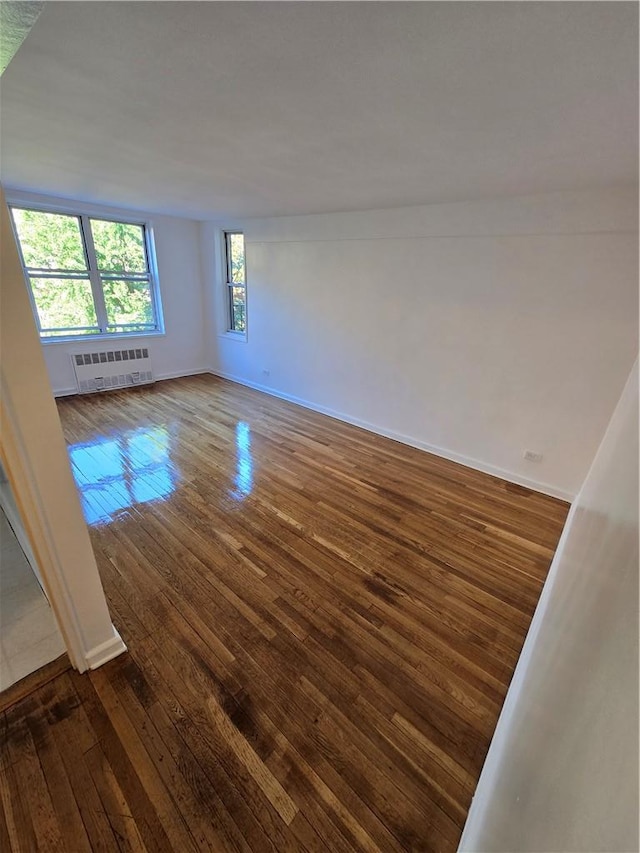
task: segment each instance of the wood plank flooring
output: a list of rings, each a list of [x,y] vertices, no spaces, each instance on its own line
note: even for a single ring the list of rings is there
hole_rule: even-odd
[[[61,400],[58,405],[114,622],[130,652],[89,675],[66,672],[2,714],[0,849],[62,851],[454,851],[501,706],[567,513],[568,505],[220,379],[202,376],[164,382],[148,388]]]

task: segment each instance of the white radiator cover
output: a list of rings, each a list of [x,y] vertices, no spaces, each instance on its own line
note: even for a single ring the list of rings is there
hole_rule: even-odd
[[[151,360],[148,348],[134,347],[119,349],[97,349],[91,352],[71,353],[71,359],[76,377],[78,392],[82,394],[153,383],[154,379]]]

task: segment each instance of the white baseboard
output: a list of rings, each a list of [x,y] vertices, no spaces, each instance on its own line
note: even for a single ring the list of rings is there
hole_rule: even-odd
[[[155,374],[155,381],[160,381],[177,378],[208,373],[212,372],[207,368],[196,368],[198,369],[183,370],[166,372],[159,374]],[[77,387],[75,386],[69,388],[53,389],[53,394],[55,398],[66,396],[75,395],[79,393]]]
[[[199,368],[190,370],[172,371],[155,375],[155,380],[159,381],[196,375],[210,373],[209,368]]]
[[[524,487],[571,503],[576,498],[574,494],[542,482],[536,481],[472,458],[377,425],[329,408],[225,372],[209,369],[209,373],[301,406],[374,433],[397,441],[476,470]]]
[[[73,388],[57,389],[52,389],[54,398],[66,396],[74,395],[79,393],[77,387],[74,386]]]
[[[90,650],[85,656],[87,668],[93,670],[113,659],[122,653],[127,651],[127,647],[114,626],[113,631],[113,637]]]

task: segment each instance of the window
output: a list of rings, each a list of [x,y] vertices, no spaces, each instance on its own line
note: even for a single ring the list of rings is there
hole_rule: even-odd
[[[246,305],[246,273],[244,235],[240,232],[225,232],[225,260],[228,313],[228,331],[245,334],[247,318]]]
[[[41,339],[74,338],[108,334],[123,335],[163,331],[150,232],[145,224],[11,206],[12,217]]]

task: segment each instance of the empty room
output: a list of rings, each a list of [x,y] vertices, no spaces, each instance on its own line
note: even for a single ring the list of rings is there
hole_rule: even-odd
[[[0,850],[7,851],[253,851],[257,853],[638,851],[638,5],[624,2],[3,2],[1,11],[0,590]]]

